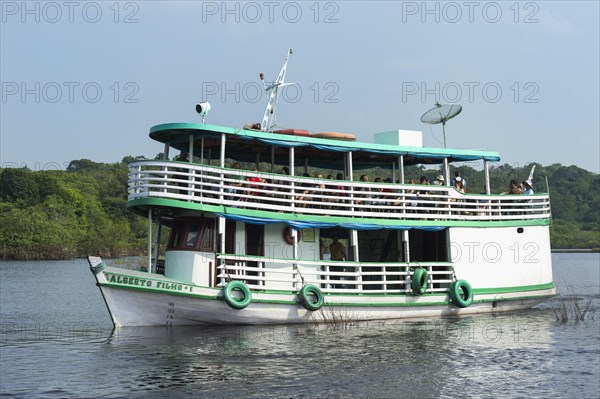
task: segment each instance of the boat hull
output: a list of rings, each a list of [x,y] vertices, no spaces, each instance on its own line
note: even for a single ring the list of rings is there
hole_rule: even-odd
[[[92,268],[113,321],[116,327],[136,326],[217,325],[249,325],[290,324],[369,320],[379,320],[430,317],[446,317],[521,310],[529,308],[556,294],[554,286],[500,294],[492,293],[476,295],[472,304],[464,309],[451,304],[448,294],[371,296],[367,295],[325,295],[325,302],[322,308],[316,311],[306,310],[300,303],[298,295],[291,293],[252,292],[252,301],[246,308],[237,310],[229,307],[224,299],[222,289],[196,286],[189,283],[175,281],[158,275],[109,267]]]

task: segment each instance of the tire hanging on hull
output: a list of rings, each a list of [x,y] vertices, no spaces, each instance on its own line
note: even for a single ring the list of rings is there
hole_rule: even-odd
[[[461,308],[465,308],[471,305],[473,301],[473,290],[469,283],[465,280],[457,280],[451,284],[449,293],[451,300],[457,307]]]
[[[232,308],[236,310],[240,310],[246,308],[251,302],[251,293],[248,287],[244,283],[240,281],[235,280],[228,283],[223,290],[226,303]],[[243,295],[242,299],[237,298],[232,295],[233,290],[241,291]]]
[[[304,308],[310,311],[315,311],[319,310],[322,306],[324,302],[324,298],[322,293],[320,289],[316,286],[312,284],[307,285],[303,286],[299,293],[300,302]],[[309,296],[313,296],[316,297],[316,301],[314,302],[309,299]]]
[[[415,269],[413,274],[411,278],[411,289],[414,295],[421,295],[425,293],[427,288],[428,278],[428,273],[426,269],[420,267]]]

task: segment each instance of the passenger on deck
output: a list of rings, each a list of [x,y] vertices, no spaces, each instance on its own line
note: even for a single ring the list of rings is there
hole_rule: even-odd
[[[297,183],[298,189],[298,201],[307,201],[311,199],[311,198],[306,196],[306,195],[311,193],[312,192],[310,183],[299,183],[298,185]],[[298,206],[303,208],[307,207],[307,203],[299,203]],[[305,173],[304,172],[303,177],[311,177],[309,173]]]
[[[460,180],[455,180],[454,188],[458,191],[464,194],[465,192],[464,186],[462,181]]]
[[[271,201],[275,205],[286,205],[288,204],[287,200],[285,203],[280,200],[281,199],[289,199],[289,194],[290,192],[288,187],[268,187],[272,190],[277,192],[271,195],[274,198],[279,199],[279,200]],[[272,183],[276,184],[280,186],[289,186],[291,185],[290,181],[279,178],[273,176]],[[289,167],[285,166],[280,170],[279,174],[287,176],[289,175]]]
[[[358,188],[358,191],[362,194],[357,194],[356,196],[358,199],[354,202],[357,204],[366,205],[370,205],[371,201],[366,200],[371,197],[371,188],[363,185],[363,186]],[[361,175],[360,180],[360,181],[364,183],[368,183],[369,179],[367,175]],[[358,210],[367,210],[369,209],[361,208]]]
[[[228,183],[229,187],[224,191],[228,194],[226,197],[227,200],[233,200],[240,199],[233,194],[238,194],[238,189],[242,186],[244,178],[241,175],[237,174],[229,177],[234,180],[240,181],[235,183],[232,182]],[[232,165],[232,169],[240,170],[241,166],[239,162],[236,162]],[[242,197],[241,201],[245,201]]]
[[[342,192],[347,190],[346,189],[341,183],[338,183],[335,188],[338,190],[337,196],[342,197],[335,202],[340,203],[344,203],[346,202],[344,198],[346,194],[346,193]],[[339,182],[343,180],[344,180],[344,175],[341,173],[337,173],[336,178],[337,181]],[[342,210],[344,208],[340,207],[338,209]]]
[[[337,199],[331,198],[323,198],[323,202],[327,203],[328,204],[323,207],[326,209],[332,209],[331,203],[333,203],[337,202]],[[328,190],[332,190],[335,189],[335,185],[331,183],[328,184],[323,186]],[[324,192],[320,193],[324,196],[329,197],[336,195],[334,193],[327,191],[328,192]],[[333,174],[328,174],[326,180],[332,181],[335,179],[334,178]]]
[[[326,188],[323,177],[320,173],[314,177],[318,179],[317,183],[315,186],[314,194],[315,194],[320,197],[311,199],[316,202],[318,203],[314,206],[317,208],[321,208],[325,209],[325,205],[322,203],[327,202],[327,199],[323,198],[322,197],[322,196],[327,195],[324,191]]]
[[[454,188],[459,192],[464,194],[466,192],[465,191],[462,180],[459,176],[455,180]],[[453,202],[463,202],[463,200],[458,200],[454,198],[451,198],[450,201]],[[464,212],[457,212],[460,214],[467,214]],[[463,206],[456,206],[459,208],[465,207]]]
[[[467,184],[465,180],[461,175],[461,174],[460,170],[455,170],[454,175],[456,176],[450,181],[451,186],[454,186],[456,181],[457,180],[463,181],[462,182],[463,186],[466,190],[466,186]]]
[[[330,255],[330,259],[334,261],[346,261],[346,249],[344,245],[339,241],[337,236],[334,236],[333,241],[329,247]],[[343,266],[330,266],[329,270],[332,272],[345,272],[347,269]],[[345,278],[341,276],[332,275],[329,280],[344,280]],[[333,288],[344,288],[344,285],[332,285]]]
[[[420,205],[421,207],[425,207],[429,206],[427,204],[422,202],[423,201],[427,201],[430,199],[427,197],[420,197],[422,196],[426,196],[430,193],[429,192],[428,190],[418,190],[417,195],[421,202]],[[423,185],[430,185],[428,178],[425,176],[421,176],[420,180],[420,184]],[[424,210],[424,212],[429,212],[426,210]]]
[[[403,189],[399,192],[404,192],[404,196],[400,196],[396,198],[396,201],[392,204],[395,206],[416,207],[417,203],[418,197],[414,189]],[[417,183],[416,179],[410,178],[407,184],[412,185],[416,185]],[[413,210],[408,210],[407,208],[406,212],[416,212]]]
[[[382,196],[381,196],[385,201],[382,203],[387,207],[391,206],[393,204],[392,199],[393,199],[392,195],[388,195],[394,192],[391,187],[387,187],[382,190]],[[388,177],[384,181],[384,183],[388,184],[392,184],[392,179]],[[389,208],[384,211],[388,212],[392,212]]]
[[[262,183],[266,183],[266,180],[261,178],[258,176],[252,176],[247,178],[247,181],[251,183],[247,186],[251,189],[252,189],[251,194],[254,198],[248,200],[254,202],[259,202],[259,197],[262,196],[257,190],[263,188]],[[253,168],[252,170],[253,172],[257,172],[257,168]]]
[[[522,193],[524,195],[533,195],[534,193],[534,191],[532,187],[532,183],[531,180],[527,180],[523,182],[523,184],[525,189],[524,190]]]
[[[440,208],[445,207],[444,201],[445,197],[433,197],[432,200],[438,202],[434,205],[436,208]],[[432,185],[441,186],[445,185],[444,184],[445,180],[443,175],[438,175],[434,181]],[[434,213],[438,213],[438,214],[442,213],[441,211],[437,211]],[[437,191],[436,193],[442,193],[441,191]]]
[[[384,197],[380,194],[384,191],[383,187],[377,187],[373,189],[372,199],[373,198],[377,200],[382,200],[383,198]],[[381,205],[383,205],[383,201],[374,201],[372,202],[375,211],[384,211],[381,209]],[[381,184],[382,182],[381,178],[377,176],[374,180],[374,184],[375,183]]]
[[[510,180],[508,192],[505,194],[511,194],[513,195],[518,194],[522,194],[522,191],[519,190],[518,184],[516,180]]]
[[[340,242],[337,236],[335,236],[332,243],[331,243],[329,248],[331,260],[338,261],[345,261],[346,259],[346,249],[344,245]]]

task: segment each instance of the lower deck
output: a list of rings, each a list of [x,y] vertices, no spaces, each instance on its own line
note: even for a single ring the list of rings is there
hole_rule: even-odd
[[[257,224],[224,218],[205,217],[180,217],[170,223],[171,231],[165,254],[164,276],[172,279],[191,283],[204,287],[223,287],[233,280],[241,281],[254,291],[295,293],[306,284],[314,284],[325,294],[383,295],[414,294],[413,275],[418,268],[427,271],[424,291],[428,294],[446,294],[454,280],[465,279],[476,289],[516,290],[548,285],[552,280],[548,226],[473,228],[469,227],[355,230],[340,228],[308,228],[296,230],[283,223]],[[220,223],[223,233],[218,235]]]

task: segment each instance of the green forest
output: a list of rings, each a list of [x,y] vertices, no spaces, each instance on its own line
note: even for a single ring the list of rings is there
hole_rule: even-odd
[[[30,260],[35,259],[64,259],[87,256],[91,254],[114,258],[126,255],[144,255],[146,247],[147,220],[128,211],[126,207],[128,162],[146,158],[129,156],[117,163],[100,163],[85,159],[71,161],[66,170],[32,171],[26,168],[12,168],[0,169],[0,259]],[[600,175],[577,167],[554,164],[547,166],[536,164],[534,179],[534,189],[539,192],[550,192],[553,218],[551,229],[552,248],[564,249],[600,249]],[[521,181],[526,179],[533,164],[518,168],[505,164],[491,167],[490,176],[492,193],[505,192],[510,179]],[[460,170],[467,183],[467,194],[484,192],[484,172],[469,166],[460,166]],[[408,167],[405,172],[407,180],[425,175],[432,181],[439,171],[422,167]],[[369,175],[371,182],[376,177],[391,177],[391,170],[371,169],[356,173]],[[318,173],[326,175],[331,171],[310,169],[311,176]]]

